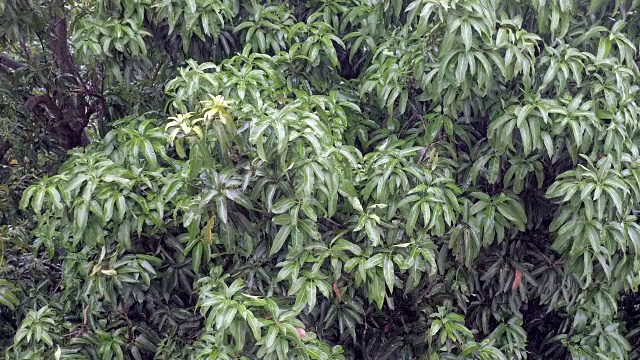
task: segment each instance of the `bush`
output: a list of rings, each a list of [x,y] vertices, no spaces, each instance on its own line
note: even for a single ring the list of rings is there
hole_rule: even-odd
[[[115,122],[99,111],[86,120],[97,127],[92,144],[70,151],[65,163],[24,190],[18,216],[36,215],[31,254],[11,247],[14,264],[0,271],[0,314],[11,325],[0,332],[14,333],[7,359],[414,359],[639,359],[637,289],[640,282],[640,226],[636,215],[640,194],[640,152],[638,148],[636,64],[638,15],[635,2],[398,0],[394,1],[190,1],[161,3],[112,1],[67,5],[74,62],[81,63],[78,78],[95,75],[111,93],[102,93],[105,110],[120,101]],[[160,101],[152,88],[160,81],[166,97]]]

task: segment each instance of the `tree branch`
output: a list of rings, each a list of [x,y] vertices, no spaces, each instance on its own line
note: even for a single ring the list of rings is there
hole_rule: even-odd
[[[12,145],[9,141],[5,141],[4,143],[0,145],[0,164],[4,162],[4,158],[7,152],[12,148],[13,144]]]
[[[0,64],[15,70],[16,69],[21,68],[26,66],[23,64],[4,55],[0,54]]]
[[[44,95],[34,96],[36,95],[29,97],[25,104],[25,105],[29,110],[33,112],[36,107],[41,104],[45,106],[56,120],[57,121],[64,120],[63,114],[60,108],[52,98],[48,95]]]
[[[75,61],[71,53],[68,42],[67,25],[67,21],[64,12],[64,1],[54,1],[50,9],[50,17],[51,33],[49,34],[50,48],[53,54],[54,58],[63,74],[65,73],[77,75]],[[58,14],[62,12],[62,16]]]

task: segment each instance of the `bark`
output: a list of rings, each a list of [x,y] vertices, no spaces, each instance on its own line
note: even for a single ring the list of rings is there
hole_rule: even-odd
[[[86,128],[92,115],[96,112],[95,106],[91,105],[89,99],[89,90],[87,85],[80,75],[68,42],[68,26],[64,4],[64,0],[53,0],[49,13],[50,30],[48,36],[48,45],[53,55],[55,63],[58,67],[59,74],[71,74],[77,81],[77,86],[86,92],[69,91],[72,89],[56,89],[53,95],[44,95],[45,99],[37,99],[33,100],[36,106],[42,104],[56,120],[56,131],[64,148],[69,149],[80,146],[86,146]]]
[[[26,67],[23,64],[4,55],[0,54],[0,65],[2,65],[14,70],[19,68]]]
[[[4,158],[9,150],[12,148],[12,144],[8,141],[5,141],[4,143],[0,145],[0,163],[1,165],[4,161]]]
[[[68,35],[66,15],[64,9],[64,1],[60,0],[54,0],[49,12],[51,30],[49,36],[50,48],[59,67],[61,73],[64,73],[77,75],[77,68],[68,43]]]
[[[46,46],[53,56],[53,70],[50,77],[66,75],[74,79],[69,85],[57,85],[52,81],[47,85],[48,89],[47,93],[42,95],[32,95],[25,98],[25,106],[39,122],[40,126],[47,127],[48,132],[57,139],[57,143],[66,150],[81,146],[87,146],[89,139],[86,132],[86,128],[92,116],[98,112],[103,106],[103,102],[96,102],[92,98],[96,92],[90,82],[86,81],[80,74],[69,44],[67,15],[65,11],[65,0],[52,0],[45,19],[48,23],[44,37]],[[27,66],[5,55],[0,54],[0,73],[4,69],[6,73]],[[9,144],[1,144],[0,162],[8,150]]]

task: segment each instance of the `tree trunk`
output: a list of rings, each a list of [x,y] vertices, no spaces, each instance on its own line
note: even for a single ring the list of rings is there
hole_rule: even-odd
[[[4,143],[0,145],[0,164],[3,164],[5,160],[6,159],[4,159],[8,151],[12,148],[12,144],[8,141],[5,141]]]

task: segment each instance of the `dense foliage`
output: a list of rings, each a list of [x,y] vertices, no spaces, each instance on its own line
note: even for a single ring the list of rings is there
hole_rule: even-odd
[[[250,0],[0,0],[0,346],[8,359],[640,359],[640,222],[640,150],[638,56],[640,15],[637,1],[569,0]]]

